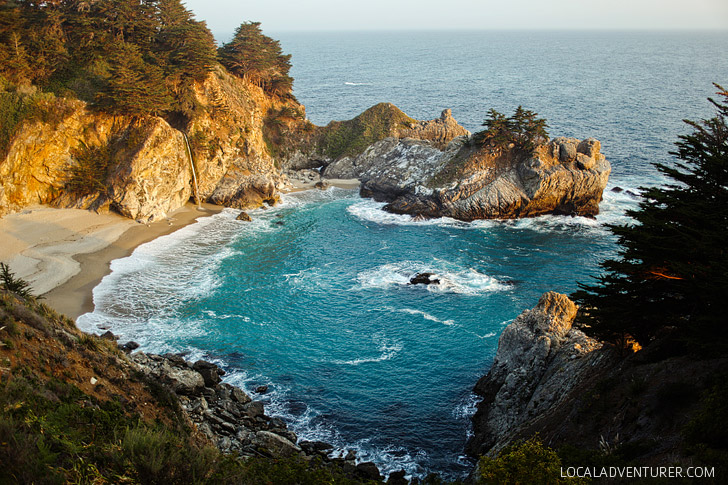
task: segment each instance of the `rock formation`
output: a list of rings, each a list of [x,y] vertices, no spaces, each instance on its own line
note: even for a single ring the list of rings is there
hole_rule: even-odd
[[[572,326],[578,307],[563,294],[548,292],[543,295],[534,309],[525,311],[503,331],[499,339],[498,348],[493,364],[488,374],[479,380],[474,389],[477,394],[484,398],[473,418],[474,434],[467,447],[468,453],[473,456],[496,452],[513,439],[519,429],[533,419],[547,413],[565,397],[604,356],[595,350],[602,345]]]
[[[392,212],[427,217],[451,217],[467,221],[477,219],[530,217],[545,214],[596,215],[611,168],[600,151],[600,142],[594,139],[581,141],[570,138],[556,138],[528,153],[510,147],[501,149],[486,145],[478,145],[463,136],[452,141],[443,152],[427,141],[387,139],[373,145],[358,157],[338,160],[327,167],[324,172],[325,177],[358,178],[362,181],[361,194],[389,204],[384,208]]]
[[[294,100],[267,96],[261,89],[229,74],[219,66],[195,87],[196,111],[188,116],[178,115],[165,118],[149,116],[140,118],[116,117],[93,111],[82,101],[59,98],[51,109],[55,122],[30,119],[21,124],[14,134],[4,158],[0,159],[0,215],[18,210],[27,205],[49,203],[64,207],[99,209],[110,208],[128,217],[144,222],[159,219],[186,203],[192,195],[192,162],[196,170],[201,200],[238,208],[255,208],[264,202],[275,203],[282,178],[263,134],[266,115],[283,109],[303,113],[305,109]],[[72,192],[69,187],[75,169],[84,163],[84,153],[94,150],[102,159],[102,170],[95,172],[95,180],[87,180],[88,190],[83,193]]]
[[[371,144],[387,137],[431,139],[434,146],[443,147],[453,138],[467,133],[446,110],[439,119],[421,122],[410,118],[393,105],[385,103],[373,107],[352,120],[316,127],[305,119],[305,108],[293,99],[266,95],[260,88],[231,75],[219,65],[194,90],[195,112],[161,117],[115,117],[90,109],[83,101],[58,98],[47,108],[49,116],[29,119],[19,125],[0,159],[0,216],[36,204],[113,211],[141,222],[157,220],[185,204],[194,195],[203,201],[243,209],[275,204],[286,181],[285,171],[307,167],[314,168],[358,155]],[[193,194],[193,178],[197,179],[199,194]]]

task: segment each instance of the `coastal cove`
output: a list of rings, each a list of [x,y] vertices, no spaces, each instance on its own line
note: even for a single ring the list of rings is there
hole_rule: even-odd
[[[610,227],[633,224],[646,190],[673,182],[652,164],[673,164],[676,137],[689,129],[680,120],[708,118],[713,81],[728,83],[727,32],[460,32],[379,32],[273,33],[282,43],[272,81],[252,80],[224,64],[221,49],[198,78],[188,78],[170,110],[137,115],[106,112],[85,99],[0,85],[6,99],[57,109],[59,117],[29,115],[0,149],[0,229],[7,240],[0,259],[43,300],[16,296],[8,285],[1,292],[2,378],[13,384],[29,368],[52,388],[60,377],[116,412],[177,426],[191,443],[246,457],[252,468],[290,456],[317,474],[321,463],[358,479],[395,477],[395,485],[436,473],[446,480],[471,479],[477,457],[498,454],[511,440],[545,432],[544,446],[567,443],[605,456],[634,436],[643,460],[656,447],[662,422],[649,413],[682,413],[659,448],[667,460],[687,418],[680,395],[694,413],[722,359],[704,367],[676,360],[661,368],[661,351],[671,343],[623,356],[577,322],[576,289],[595,282],[603,261],[619,257],[621,245]],[[547,131],[520,145],[481,132],[490,107],[509,115],[522,107],[548,122]],[[616,416],[605,402],[633,407]],[[661,406],[673,391],[677,407]]]

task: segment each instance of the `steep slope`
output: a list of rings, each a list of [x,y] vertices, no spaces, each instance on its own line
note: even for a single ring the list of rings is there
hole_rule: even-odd
[[[63,206],[97,209],[109,207],[128,217],[145,222],[157,219],[184,204],[193,194],[191,153],[198,180],[200,198],[215,203],[237,207],[254,207],[274,199],[280,176],[263,135],[264,119],[270,111],[284,108],[303,113],[303,107],[292,99],[266,96],[261,89],[232,76],[219,66],[203,81],[195,85],[194,117],[170,115],[167,119],[156,117],[116,117],[93,111],[82,101],[58,98],[50,105],[41,107],[49,116],[31,117],[19,126],[9,143],[6,156],[0,162],[0,209],[4,214],[32,204],[49,203]],[[188,153],[185,135],[192,149]]]

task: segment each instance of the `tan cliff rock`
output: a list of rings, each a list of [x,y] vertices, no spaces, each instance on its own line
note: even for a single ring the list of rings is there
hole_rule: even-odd
[[[144,222],[159,219],[186,203],[192,195],[192,171],[183,130],[187,132],[199,182],[200,198],[214,203],[244,208],[258,207],[266,200],[274,200],[281,177],[264,139],[263,126],[265,117],[270,110],[285,105],[304,111],[295,100],[270,98],[259,88],[232,76],[219,67],[195,88],[195,115],[191,119],[184,119],[175,127],[161,117],[128,118],[112,116],[92,111],[83,101],[61,99],[63,119],[56,123],[37,121],[25,122],[17,129],[4,158],[0,162],[0,215],[38,204],[53,204],[57,206],[100,209],[109,207],[123,215]],[[106,189],[84,194],[71,193],[66,188],[74,166],[79,166],[78,153],[84,146],[95,148],[105,146],[109,148],[106,172],[100,181]]]
[[[477,219],[530,217],[546,214],[559,214],[593,216],[599,213],[599,205],[612,168],[600,151],[600,144],[596,139],[579,140],[568,138],[556,138],[528,153],[509,147],[501,149],[475,144],[467,137],[455,138],[443,151],[430,142],[408,139],[403,140],[389,139],[374,144],[358,157],[340,160],[329,165],[323,173],[329,177],[355,177],[361,179],[361,195],[389,203],[385,209],[395,213],[426,217],[449,217],[468,221]]]

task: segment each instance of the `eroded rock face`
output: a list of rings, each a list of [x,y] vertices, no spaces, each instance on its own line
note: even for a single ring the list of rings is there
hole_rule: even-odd
[[[479,456],[488,452],[495,453],[508,443],[520,427],[535,417],[546,413],[555,406],[580,382],[599,356],[594,350],[600,348],[601,344],[572,326],[578,307],[565,295],[553,292],[543,294],[535,308],[525,311],[503,331],[499,340],[497,353],[490,371],[475,386],[475,392],[483,398],[473,419],[474,436],[467,445],[467,451],[472,456]]]
[[[399,140],[391,138],[379,142],[354,159],[337,161],[326,168],[324,175],[330,177],[357,177],[362,181],[361,195],[390,203],[384,208],[392,212],[427,217],[451,217],[462,220],[530,217],[545,214],[558,214],[592,216],[598,214],[600,202],[612,168],[600,152],[600,144],[596,139],[579,140],[567,138],[556,138],[528,154],[512,149],[499,150],[486,146],[474,146],[465,137],[454,139],[443,152],[431,143],[411,139]]]

